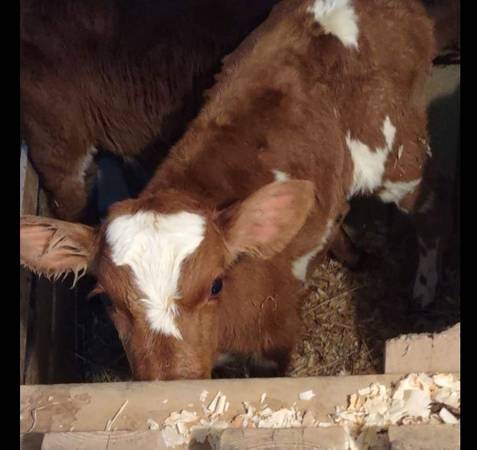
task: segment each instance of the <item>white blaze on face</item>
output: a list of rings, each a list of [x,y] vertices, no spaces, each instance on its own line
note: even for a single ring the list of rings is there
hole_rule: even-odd
[[[385,140],[385,144],[384,148],[378,148],[373,151],[364,143],[356,139],[352,139],[349,131],[346,137],[346,143],[351,155],[353,163],[353,182],[349,194],[349,198],[357,194],[362,194],[371,193],[381,186],[387,158],[393,148],[396,129],[387,115],[381,129]]]
[[[112,221],[109,225],[106,232],[106,238],[111,250],[113,262],[117,265],[128,265],[134,273],[136,285],[145,295],[144,301],[146,308],[146,315],[153,330],[181,339],[181,335],[174,319],[177,314],[177,307],[176,302],[181,298],[178,289],[178,285],[182,262],[196,250],[204,238],[206,223],[205,218],[197,214],[182,212],[171,214],[161,214],[150,211],[141,211],[135,214],[120,216]]]
[[[346,47],[358,48],[358,37],[359,31],[357,23],[357,17],[351,0],[315,0],[309,10],[314,16],[316,21],[322,26],[326,33],[332,34],[338,38]]]
[[[312,259],[323,249],[327,242],[333,227],[333,223],[334,221],[330,219],[327,223],[325,230],[319,244],[310,251],[304,255],[296,259],[292,264],[292,272],[294,277],[302,281],[305,281],[307,272],[308,266]]]
[[[426,247],[424,242],[419,238],[419,262],[417,274],[415,282],[413,295],[415,299],[419,300],[423,308],[433,302],[435,296],[435,292],[438,280],[437,260],[438,246],[438,241],[435,242],[435,246],[430,247]]]

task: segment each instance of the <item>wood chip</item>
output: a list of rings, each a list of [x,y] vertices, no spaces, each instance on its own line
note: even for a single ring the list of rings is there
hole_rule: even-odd
[[[126,407],[128,403],[128,400],[125,400],[121,407],[118,410],[112,418],[113,419],[108,420],[107,425],[106,423],[105,431],[111,431],[111,428],[114,423]]]
[[[206,399],[209,393],[207,390],[203,390],[200,395],[199,400],[200,398],[200,402],[205,402]]]
[[[218,401],[222,395],[223,394],[219,391],[214,398],[210,403],[207,408],[207,411],[210,413],[214,413],[216,409]]]
[[[154,419],[149,418],[146,423],[149,430],[153,430],[154,431],[159,430],[159,424],[153,420]]]
[[[300,400],[308,401],[312,399],[315,395],[313,391],[314,390],[306,390],[308,391],[301,392],[299,395]]]
[[[451,413],[445,408],[443,407],[439,413],[439,415],[443,422],[447,424],[455,424],[459,423],[459,420]]]

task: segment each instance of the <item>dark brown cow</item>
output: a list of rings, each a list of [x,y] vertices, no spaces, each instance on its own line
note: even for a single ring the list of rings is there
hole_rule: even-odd
[[[421,256],[415,294],[424,303],[431,301],[436,280],[436,221],[431,217],[436,205],[431,193],[433,171],[426,167],[431,155],[427,143],[426,114],[422,88],[435,54],[432,25],[419,0],[285,0],[275,7],[268,19],[227,58],[217,84],[210,90],[206,104],[138,199],[117,203],[100,229],[42,218],[24,217],[21,224],[21,260],[29,268],[50,275],[88,270],[98,278],[98,290],[109,294],[114,304],[113,318],[137,378],[207,377],[218,353],[240,350],[274,359],[280,367],[285,367],[292,340],[283,336],[296,330],[296,315],[284,311],[297,307],[294,291],[304,279],[311,258],[327,249],[345,216],[351,197],[374,194],[383,201],[395,203],[402,211],[414,214],[421,231]],[[266,273],[271,264],[276,272]]]
[[[104,149],[122,156],[147,158],[148,164],[154,166],[198,111],[204,89],[212,84],[214,73],[220,69],[221,58],[236,47],[243,38],[265,18],[275,0],[21,0],[21,88],[22,132],[30,148],[31,159],[50,198],[53,213],[58,217],[71,220],[81,217],[85,207],[89,188],[85,183],[85,174],[90,167],[97,149]]]

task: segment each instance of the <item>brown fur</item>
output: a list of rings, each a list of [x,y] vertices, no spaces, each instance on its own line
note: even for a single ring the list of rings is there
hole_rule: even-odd
[[[441,52],[449,49],[455,49],[460,50],[460,0],[423,0],[423,2],[429,15],[433,21],[437,47]]]
[[[21,4],[21,87],[22,133],[30,148],[31,159],[51,200],[52,211],[60,218],[74,219],[80,217],[85,207],[88,191],[83,172],[88,166],[88,156],[92,147],[107,150],[123,156],[148,158],[149,167],[165,156],[168,148],[180,135],[188,121],[192,119],[200,104],[202,91],[211,84],[213,73],[219,69],[221,57],[235,47],[243,37],[261,21],[276,0],[226,0],[135,1],[127,0],[23,0]]]
[[[246,39],[236,51],[228,58],[215,86],[208,93],[209,101],[145,190],[144,195],[173,187],[197,194],[217,205],[245,197],[265,183],[272,181],[272,169],[280,169],[295,178],[312,180],[316,184],[319,207],[290,248],[291,257],[302,254],[318,240],[324,229],[323,217],[337,217],[346,206],[346,193],[351,185],[353,164],[343,141],[347,131],[373,148],[383,146],[385,141],[380,129],[385,116],[390,113],[397,130],[394,148],[404,145],[405,150],[396,165],[397,151],[388,158],[385,179],[396,181],[412,180],[418,177],[427,158],[425,140],[427,136],[425,107],[421,100],[422,82],[430,70],[434,50],[431,24],[419,3],[414,1],[389,1],[353,1],[359,16],[359,52],[347,49],[334,36],[326,35],[305,10],[310,2],[282,2],[275,7],[269,19]]]

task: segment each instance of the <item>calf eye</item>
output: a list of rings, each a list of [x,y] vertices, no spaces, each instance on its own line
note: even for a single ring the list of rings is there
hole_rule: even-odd
[[[221,278],[217,278],[213,281],[211,289],[211,296],[215,296],[219,294],[222,289],[222,284],[223,286],[222,280]]]

